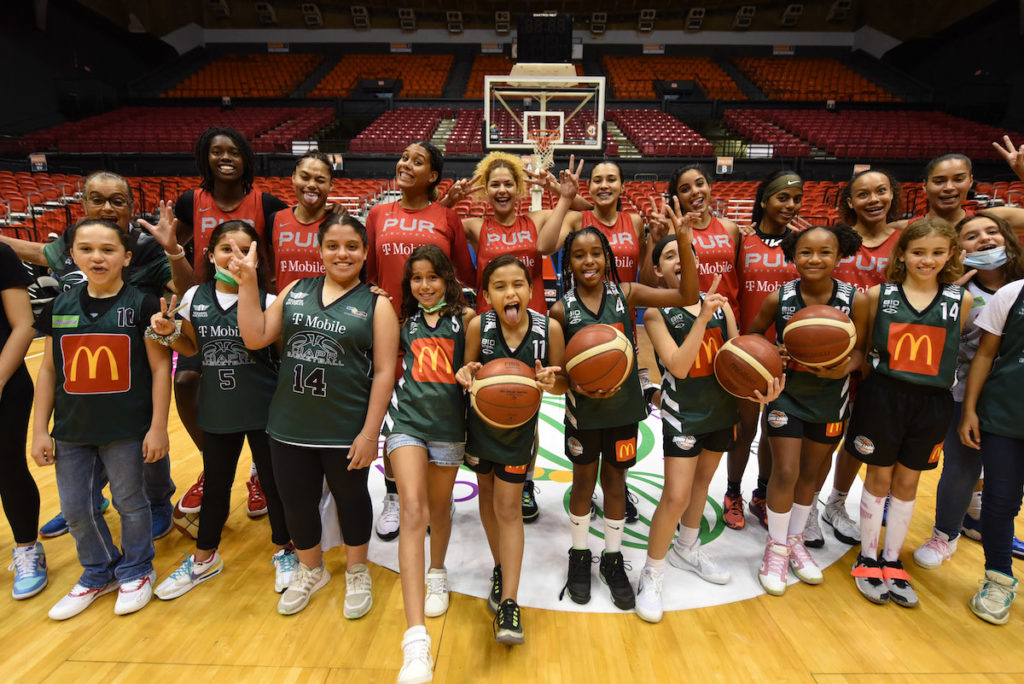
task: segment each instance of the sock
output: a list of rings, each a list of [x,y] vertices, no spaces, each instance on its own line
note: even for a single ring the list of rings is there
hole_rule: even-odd
[[[966,513],[976,520],[980,519],[981,515],[982,501],[982,490],[973,492],[969,506]]]
[[[657,571],[659,574],[663,572],[664,568],[665,559],[654,559],[648,555],[645,562],[645,566],[650,567]]]
[[[417,625],[407,629],[404,636],[408,638],[418,637],[419,638],[429,638],[429,635],[425,626],[423,625]]]
[[[212,563],[216,557],[216,549],[214,552],[207,560],[203,561],[198,561],[193,553],[192,558],[193,565],[201,567],[206,566]]]
[[[740,481],[733,481],[729,480],[727,482],[727,486],[726,495],[733,497],[739,497],[741,494]]]
[[[386,493],[391,494],[398,494],[396,479],[385,477],[385,481]]]
[[[811,509],[816,509],[819,503],[820,490],[814,492],[811,504],[810,505]]]
[[[254,460],[251,464],[250,472],[250,476],[254,475],[258,476],[258,472]]]
[[[882,523],[882,519],[886,496],[876,497],[870,494],[865,487],[862,491],[860,507],[861,554],[866,558],[877,559],[879,539]]]
[[[677,543],[688,548],[692,548],[698,539],[699,529],[683,526],[681,526],[678,533]]]
[[[758,477],[756,487],[754,491],[754,496],[761,498],[765,498],[768,481],[769,480]]]
[[[526,475],[526,480],[532,482],[534,479],[534,471],[535,469],[528,466],[527,472]]]
[[[833,489],[827,501],[826,506],[832,506],[845,507],[848,492],[842,492],[834,488]]]
[[[802,535],[806,526],[812,506],[808,505],[801,505],[794,503],[791,508],[788,529],[788,536],[797,535]]]
[[[778,513],[766,506],[768,528],[769,536],[773,542],[784,545],[787,545],[787,534],[791,512]]]
[[[883,554],[884,561],[892,562],[898,560],[900,551],[903,545],[910,524],[915,503],[915,499],[904,501],[893,496],[890,501],[887,519],[887,528]]]
[[[604,530],[605,538],[605,552],[610,553],[620,552],[625,519],[615,520],[605,518]]]
[[[572,548],[578,550],[584,550],[589,548],[587,543],[589,532],[590,518],[589,513],[582,516],[577,516],[569,512],[569,518],[571,526]]]

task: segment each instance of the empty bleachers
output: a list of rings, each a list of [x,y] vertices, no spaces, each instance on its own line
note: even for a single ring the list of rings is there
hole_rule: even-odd
[[[356,153],[379,154],[397,154],[406,148],[411,142],[430,139],[442,118],[452,118],[454,112],[449,108],[400,108],[383,114],[351,141],[350,151]]]
[[[714,147],[708,140],[674,117],[661,111],[646,109],[613,109],[606,112],[607,119],[615,122],[630,141],[634,143],[643,156],[710,156],[714,154]]]
[[[310,98],[347,97],[362,79],[398,79],[402,81],[399,98],[427,98],[440,97],[454,61],[453,55],[358,54],[350,54],[342,58],[309,94]]]
[[[324,59],[324,55],[304,54],[252,54],[242,55],[230,54],[215,60],[162,95],[166,98],[228,97],[237,98],[263,98],[286,97],[298,87],[302,82]]]
[[[656,99],[657,95],[652,81],[694,80],[711,100],[743,100],[747,99],[733,79],[709,57],[647,56],[623,57],[605,56],[603,60],[604,70],[611,83],[615,99]]]
[[[733,62],[770,100],[787,101],[823,101],[828,100],[862,102],[895,102],[897,98],[863,76],[833,58],[759,57],[734,58]]]
[[[771,157],[809,157],[811,153],[810,145],[806,142],[777,126],[772,124],[770,118],[763,115],[764,110],[752,110],[730,109],[723,114],[723,123],[750,142],[760,145],[771,145]]]

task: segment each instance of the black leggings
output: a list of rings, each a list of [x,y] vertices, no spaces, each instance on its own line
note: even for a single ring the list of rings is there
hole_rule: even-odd
[[[197,546],[201,550],[213,550],[219,546],[223,528],[229,513],[230,494],[244,440],[247,437],[267,503],[273,543],[280,546],[287,545],[290,540],[284,512],[274,475],[268,442],[269,438],[263,429],[245,432],[222,434],[203,432],[204,489]]]
[[[272,461],[288,524],[296,549],[305,550],[320,545],[322,530],[319,506],[325,477],[336,504],[344,543],[350,546],[359,546],[369,542],[372,525],[372,507],[367,486],[369,468],[348,471],[348,449],[293,446],[270,438]]]
[[[11,526],[16,544],[27,544],[36,541],[39,522],[40,498],[38,488],[28,468],[26,454],[27,432],[34,391],[31,377],[23,364],[8,381],[0,395],[0,496],[5,514]]]

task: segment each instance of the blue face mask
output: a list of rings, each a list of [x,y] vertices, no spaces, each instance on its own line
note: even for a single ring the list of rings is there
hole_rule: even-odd
[[[1007,261],[1005,247],[1001,246],[990,249],[970,253],[965,256],[964,261],[965,268],[983,270],[994,270],[1004,265]]]

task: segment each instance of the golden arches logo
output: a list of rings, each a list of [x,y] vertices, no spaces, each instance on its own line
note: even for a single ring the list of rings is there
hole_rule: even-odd
[[[932,363],[933,350],[931,340],[927,335],[915,336],[908,332],[900,335],[896,344],[893,354],[893,358],[902,358],[900,353],[903,348],[903,343],[909,339],[909,355],[908,357],[911,362],[917,361],[917,355],[923,345],[927,344],[927,355],[925,358],[925,363],[930,366]]]
[[[64,390],[71,394],[96,394],[125,392],[131,388],[131,343],[127,335],[119,334],[85,334],[81,335],[60,335],[60,344],[64,377]]]
[[[890,370],[931,376],[935,376],[939,373],[947,332],[945,328],[926,325],[903,323],[892,323],[889,327],[887,347],[890,356],[889,365]]]
[[[702,340],[695,360],[689,374],[690,377],[702,377],[711,375],[713,372],[714,361],[724,342],[720,328],[705,329],[704,337]]]
[[[431,382],[449,384],[456,384],[452,362],[455,355],[455,341],[452,339],[440,338],[420,338],[412,340],[411,351],[413,355],[412,372],[413,381],[421,382]]]
[[[430,356],[430,366],[431,370],[436,372],[438,370],[439,360],[443,363],[442,369],[451,372],[452,368],[451,364],[443,349],[435,345],[421,345],[416,354],[416,363],[421,373],[425,371],[426,362],[425,357]]]
[[[627,440],[620,440],[615,443],[615,453],[617,462],[626,462],[632,460],[636,457],[636,438],[632,438]]]
[[[78,366],[80,355],[84,353],[87,359],[88,371],[88,379],[93,380],[97,378],[98,365],[100,360],[100,355],[105,354],[110,371],[110,379],[116,382],[119,378],[116,360],[113,352],[109,346],[104,345],[93,350],[83,346],[78,348],[75,352],[71,361],[69,378],[72,383],[78,381]]]

